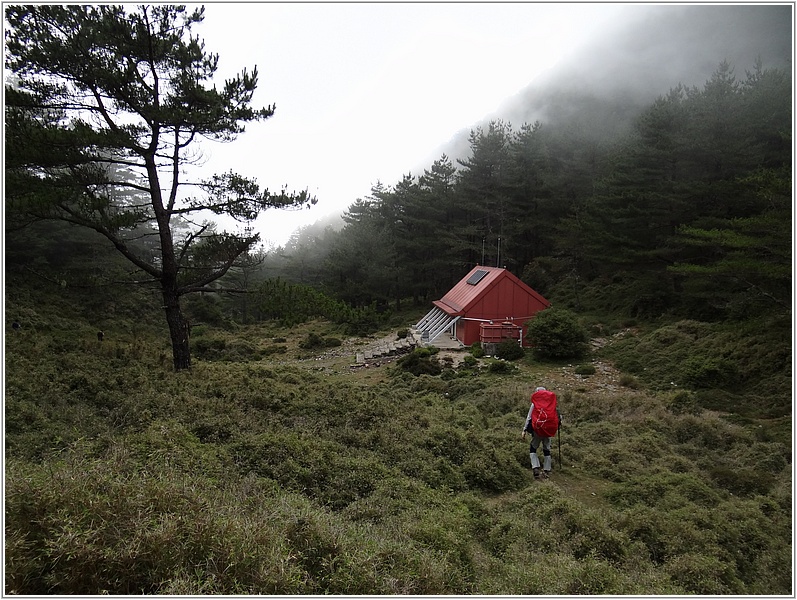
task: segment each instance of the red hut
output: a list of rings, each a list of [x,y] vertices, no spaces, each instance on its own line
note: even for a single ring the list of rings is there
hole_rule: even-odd
[[[491,341],[506,339],[516,339],[525,344],[526,332],[523,326],[534,314],[552,305],[549,301],[521,281],[506,269],[493,267],[476,266],[441,299],[433,302],[434,306],[415,326],[423,343],[430,343],[446,332],[461,343],[468,346],[478,341]]]

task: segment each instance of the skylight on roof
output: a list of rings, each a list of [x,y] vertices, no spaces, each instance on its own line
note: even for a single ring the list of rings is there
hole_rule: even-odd
[[[476,285],[487,275],[488,271],[484,270],[476,270],[468,279],[465,283],[472,285]]]

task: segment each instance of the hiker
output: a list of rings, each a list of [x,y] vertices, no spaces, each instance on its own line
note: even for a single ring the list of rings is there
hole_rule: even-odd
[[[531,463],[535,479],[548,478],[552,467],[551,448],[551,438],[555,436],[561,422],[561,418],[557,405],[556,395],[542,387],[537,387],[531,397],[531,405],[521,433],[521,439],[525,439],[526,433],[531,433],[530,454]],[[537,449],[542,444],[544,459],[543,467],[541,473]]]

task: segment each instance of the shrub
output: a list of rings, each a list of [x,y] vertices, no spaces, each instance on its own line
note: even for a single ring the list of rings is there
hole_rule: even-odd
[[[287,489],[303,493],[332,508],[339,509],[354,501],[370,494],[378,481],[388,476],[388,471],[382,462],[368,455],[360,456],[336,442],[314,439],[293,434],[251,436],[232,446],[240,471],[245,474],[252,472],[259,476],[272,479]]]
[[[287,353],[287,346],[275,344],[272,344],[265,347],[260,350],[260,356],[269,356],[275,354],[283,354]]]
[[[224,337],[206,333],[200,336],[195,336],[192,342],[192,354],[199,359],[209,361],[219,361],[244,362],[256,360],[265,355],[272,353],[271,349],[261,350],[252,341],[239,337]]]
[[[729,387],[735,385],[737,378],[737,368],[735,364],[725,359],[711,357],[710,358],[695,356],[688,359],[683,366],[683,374],[685,383],[696,388],[700,388]]]
[[[496,360],[490,362],[488,369],[490,373],[501,374],[506,374],[515,372],[517,369],[517,367],[511,363],[504,360]]]
[[[660,508],[679,508],[693,504],[698,504],[710,507],[715,506],[720,500],[719,494],[704,482],[692,474],[663,472],[654,474],[635,476],[626,482],[613,484],[607,493],[607,497],[615,504],[622,507],[629,507],[639,504]]]
[[[534,345],[534,353],[538,358],[547,359],[561,359],[582,357],[587,351],[587,333],[579,323],[574,313],[564,309],[555,309],[549,308],[536,314],[533,320],[528,322],[528,337]]]
[[[574,369],[574,373],[578,375],[582,375],[587,376],[595,374],[596,370],[595,366],[591,364],[583,364],[578,366]]]
[[[702,327],[687,322],[659,337],[658,356],[666,352],[666,393],[589,395],[563,389],[565,468],[547,484],[532,481],[527,448],[516,435],[527,410],[530,382],[550,382],[561,366],[524,365],[518,376],[435,376],[389,367],[361,382],[358,371],[322,372],[295,365],[251,361],[253,342],[259,356],[295,347],[312,326],[285,337],[261,325],[232,335],[207,326],[193,331],[207,355],[240,363],[198,361],[191,372],[174,373],[156,357],[169,347],[147,336],[134,344],[114,332],[98,345],[94,327],[68,331],[68,321],[35,338],[29,328],[7,340],[6,378],[6,592],[30,595],[250,595],[683,594],[687,593],[788,594],[791,584],[791,418],[763,421],[726,414],[748,402],[752,412],[771,399],[769,389],[681,392],[669,385],[687,358],[711,353],[671,353],[673,341],[687,350],[702,342]],[[641,366],[659,370],[655,352],[639,352]],[[421,349],[416,360],[434,363],[435,349]],[[723,411],[691,414],[695,403]],[[512,362],[488,360],[498,369],[513,367]],[[463,367],[481,362],[465,353]],[[750,369],[740,360],[740,376]]]
[[[625,387],[632,389],[638,389],[641,387],[640,383],[637,378],[631,375],[627,374],[622,374],[620,377],[618,382],[620,386]]]
[[[207,324],[218,327],[224,327],[229,325],[228,321],[221,309],[219,302],[209,296],[199,296],[192,294],[187,297],[185,301],[184,311],[192,322]]]
[[[428,348],[417,348],[410,353],[399,359],[396,363],[400,369],[411,373],[416,376],[424,374],[437,376],[442,372],[442,367],[432,353]]]
[[[218,337],[206,337],[195,337],[192,343],[192,351],[194,356],[199,359],[210,360],[216,359],[220,357],[225,349],[227,344],[225,339]]]
[[[746,394],[759,394],[767,400],[766,404],[756,403],[756,412],[766,411],[767,417],[791,414],[791,384],[789,376],[781,377],[782,373],[790,373],[787,363],[791,358],[791,347],[782,336],[779,327],[764,323],[752,323],[745,325],[711,324],[688,320],[663,325],[653,331],[623,338],[603,348],[601,353],[613,359],[619,369],[632,373],[652,387],[660,389],[672,388],[673,383],[694,388],[699,392],[698,403],[705,408],[742,413],[746,410]]]
[[[666,407],[668,411],[674,414],[690,414],[695,415],[700,414],[701,410],[700,406],[698,404],[694,393],[685,390],[681,390],[674,395],[667,404]]]
[[[509,450],[483,448],[476,452],[471,452],[468,458],[462,466],[462,472],[469,485],[474,488],[491,493],[500,493],[515,490],[525,485],[524,468],[512,459],[512,454]]]
[[[766,495],[776,482],[775,477],[770,473],[761,470],[748,467],[738,467],[716,466],[710,469],[709,473],[711,477],[717,485],[737,495],[744,496],[757,495],[755,494]]]
[[[464,356],[462,361],[461,366],[465,368],[471,368],[475,367],[478,363],[478,359],[469,353],[468,355]]]
[[[263,590],[269,589],[266,582],[258,579],[257,564],[265,564],[280,541],[267,531],[274,528],[267,525],[262,536],[223,508],[224,501],[234,500],[206,488],[186,484],[181,471],[161,472],[157,478],[138,474],[123,460],[112,467],[96,462],[66,462],[50,465],[48,469],[28,469],[14,478],[7,497],[18,516],[6,525],[15,540],[27,538],[20,564],[13,564],[7,584],[18,593],[73,595],[111,594],[120,595],[162,593],[166,584],[182,571],[191,571],[197,581],[204,582],[206,593],[230,591],[236,582],[262,585]],[[288,578],[278,582],[272,593],[289,587]]]
[[[254,344],[246,340],[236,339],[231,342],[227,347],[223,355],[223,359],[230,361],[238,361],[243,362],[251,360],[257,360],[261,354]]]
[[[323,336],[313,332],[309,332],[302,341],[299,342],[298,346],[303,349],[315,349],[322,348],[326,345]]]
[[[511,361],[523,358],[525,351],[516,341],[510,340],[506,340],[497,345],[496,356],[504,360]]]
[[[742,582],[734,576],[733,567],[715,557],[701,554],[690,553],[679,556],[667,563],[665,567],[675,582],[682,586],[689,594],[715,595],[738,594],[743,587]]]
[[[485,353],[483,348],[480,342],[475,342],[470,348],[469,350],[472,356],[476,358],[480,358],[484,357]]]

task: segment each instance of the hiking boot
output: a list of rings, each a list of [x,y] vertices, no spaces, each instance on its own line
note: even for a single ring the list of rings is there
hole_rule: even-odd
[[[551,473],[551,471],[549,470],[544,470],[542,474],[542,478],[544,479],[548,479],[550,477]]]
[[[540,479],[541,476],[539,467],[535,467],[537,468],[533,468],[533,474],[535,479]]]

